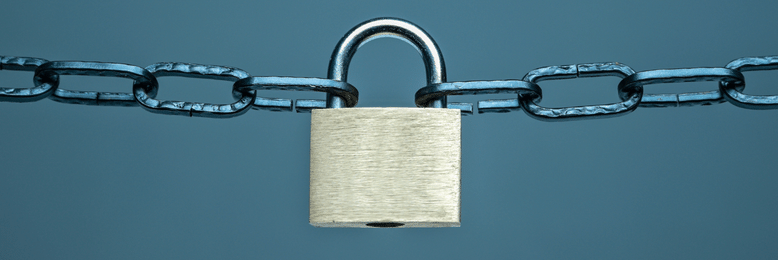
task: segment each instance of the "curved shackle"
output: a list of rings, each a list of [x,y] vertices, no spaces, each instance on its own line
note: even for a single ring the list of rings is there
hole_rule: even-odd
[[[424,62],[427,79],[427,85],[437,84],[446,82],[446,72],[443,57],[437,44],[423,29],[408,21],[397,18],[376,18],[364,22],[351,29],[338,43],[332,54],[328,69],[328,79],[347,82],[348,68],[352,58],[359,47],[368,42],[377,38],[388,37],[397,38],[406,41],[416,48],[421,55]],[[346,106],[340,97],[327,93],[327,108],[341,108]],[[428,102],[425,107],[446,108],[446,95]]]

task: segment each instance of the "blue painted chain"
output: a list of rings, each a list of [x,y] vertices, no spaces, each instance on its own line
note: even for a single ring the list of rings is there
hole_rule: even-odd
[[[289,90],[326,92],[342,97],[348,106],[356,105],[358,94],[357,89],[347,83],[328,79],[283,77],[252,77],[245,71],[231,67],[172,62],[155,63],[144,68],[132,65],[116,63],[76,61],[52,61],[36,58],[0,56],[0,69],[11,70],[34,71],[34,88],[0,88],[0,101],[13,102],[30,102],[48,98],[58,102],[75,104],[105,106],[141,106],[151,112],[165,114],[219,118],[228,118],[243,114],[250,108],[278,111],[292,111],[292,101],[288,99],[271,99],[256,96],[256,90]],[[193,102],[159,100],[155,99],[159,86],[157,77],[173,76],[222,80],[234,82],[232,93],[237,101],[230,104],[213,104]],[[131,93],[118,93],[70,90],[58,87],[60,75],[80,75],[128,78],[134,80]],[[324,100],[296,100],[297,111],[309,111],[314,108],[326,108]]]
[[[526,74],[521,81],[489,81],[453,82],[430,85],[416,92],[416,105],[424,104],[430,98],[442,95],[456,95],[490,93],[518,93],[517,99],[490,100],[478,101],[478,113],[507,112],[514,110],[522,110],[532,117],[543,121],[561,121],[619,116],[633,111],[638,107],[661,107],[702,106],[728,102],[742,108],[753,109],[778,109],[778,95],[755,96],[741,93],[745,87],[745,79],[741,71],[770,70],[778,70],[778,56],[766,56],[764,57],[747,57],[736,59],[722,68],[693,68],[653,70],[637,72],[623,64],[613,62],[541,67]],[[550,108],[543,107],[538,104],[542,96],[541,88],[537,83],[544,80],[553,80],[586,77],[599,77],[602,76],[615,76],[622,79],[618,85],[618,93],[622,102],[613,104]],[[710,91],[673,94],[659,94],[643,95],[643,86],[662,83],[699,82],[698,81],[719,81],[719,88]],[[472,111],[472,105],[466,104],[468,112]]]
[[[46,98],[63,103],[104,106],[140,106],[153,113],[216,118],[227,118],[241,115],[251,108],[275,111],[287,111],[308,112],[312,109],[350,107],[357,105],[358,90],[346,82],[347,66],[357,47],[375,35],[389,33],[409,41],[422,51],[428,75],[428,85],[415,93],[415,104],[420,107],[444,107],[460,109],[465,116],[474,112],[473,104],[467,103],[448,103],[446,96],[508,93],[518,95],[515,99],[486,100],[477,102],[477,113],[522,111],[539,120],[556,121],[609,117],[627,114],[639,107],[669,107],[711,105],[726,102],[746,109],[778,109],[778,95],[758,96],[744,94],[745,79],[741,71],[778,70],[778,56],[752,57],[739,58],[720,68],[693,68],[653,70],[637,72],[624,64],[612,62],[541,67],[529,72],[520,80],[445,82],[445,67],[437,45],[428,34],[412,23],[397,18],[380,18],[367,21],[352,29],[341,41],[333,52],[328,79],[291,77],[253,77],[243,70],[224,66],[169,62],[158,63],[143,67],[118,63],[74,61],[49,61],[37,58],[0,56],[0,70],[34,71],[34,88],[0,88],[0,102],[31,102]],[[542,88],[538,85],[540,81],[603,76],[614,76],[622,79],[617,89],[621,102],[612,104],[551,108],[541,106]],[[232,92],[235,102],[230,104],[213,104],[194,102],[155,100],[159,86],[157,77],[173,76],[222,80],[234,82]],[[61,75],[80,75],[129,78],[133,80],[132,92],[118,93],[70,90],[58,87]],[[712,91],[674,94],[643,94],[645,84],[717,81],[720,85]],[[327,100],[297,100],[283,99],[257,97],[257,90],[286,90],[326,92]]]

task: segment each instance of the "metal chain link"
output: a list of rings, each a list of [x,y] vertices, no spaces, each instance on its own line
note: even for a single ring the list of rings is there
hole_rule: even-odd
[[[738,84],[727,82],[720,82],[720,86],[721,91],[724,95],[724,99],[736,106],[748,109],[774,109],[778,108],[778,95],[757,96],[753,95],[748,95],[741,93],[742,89],[745,85],[741,86]],[[726,65],[726,68],[740,72],[741,71],[774,70],[778,69],[778,56],[768,56],[764,57],[750,57],[737,59]]]
[[[742,71],[778,70],[778,56],[739,58],[720,68],[697,68],[665,69],[636,72],[628,66],[617,62],[609,62],[540,67],[527,73],[521,80],[505,80],[445,82],[445,74],[433,80],[428,80],[428,85],[418,90],[415,95],[415,104],[420,107],[434,106],[460,109],[463,115],[473,114],[473,105],[469,103],[445,103],[448,95],[515,94],[517,99],[480,100],[477,104],[478,113],[501,113],[519,110],[538,120],[558,121],[610,117],[624,115],[640,107],[662,107],[703,106],[727,102],[745,109],[778,109],[778,95],[750,95],[742,93],[746,85]],[[0,102],[33,102],[46,98],[63,103],[102,106],[140,106],[153,113],[202,117],[227,118],[245,114],[250,108],[274,111],[293,111],[293,100],[257,97],[258,90],[285,90],[326,92],[328,100],[295,100],[294,107],[297,112],[309,112],[313,109],[336,107],[354,107],[358,100],[358,89],[345,81],[345,74],[331,79],[292,77],[253,77],[243,70],[225,66],[170,62],[157,63],[146,67],[118,63],[75,61],[50,61],[38,58],[0,56],[0,70],[33,71],[34,88],[0,88]],[[603,76],[621,77],[617,89],[621,102],[611,104],[549,108],[541,106],[542,90],[538,83],[542,81]],[[159,86],[157,77],[173,76],[233,81],[232,94],[236,102],[229,104],[214,104],[179,101],[161,101],[155,99]],[[130,93],[118,93],[70,90],[58,87],[60,75],[79,75],[128,78],[134,81]],[[643,86],[661,83],[697,82],[699,81],[719,81],[719,89],[703,92],[668,94],[643,94]],[[381,18],[368,21],[351,30],[384,31],[400,29],[416,30],[425,37],[413,40],[437,47],[433,40],[422,30],[409,22],[392,18]],[[333,57],[350,57],[364,39],[344,38],[333,53]],[[441,54],[435,50],[427,57],[444,69]],[[326,102],[334,98],[337,102]]]
[[[163,62],[150,65],[145,68],[127,64],[103,62],[71,61],[50,61],[37,58],[0,56],[0,70],[34,71],[34,88],[0,88],[0,101],[11,102],[32,102],[47,98],[59,102],[73,104],[103,106],[140,106],[153,113],[199,117],[228,118],[244,114],[250,108],[274,111],[292,111],[292,100],[257,97],[255,90],[289,90],[326,92],[342,98],[348,107],[356,106],[358,98],[358,92],[356,88],[345,82],[319,78],[281,77],[252,77],[245,71],[232,67],[174,62]],[[175,101],[161,101],[155,99],[159,88],[157,77],[173,76],[234,81],[232,95],[237,101],[230,104],[212,104],[197,102]],[[118,77],[134,79],[131,93],[117,93],[86,91],[76,91],[59,88],[59,79],[60,75],[80,75],[106,77]],[[325,100],[296,100],[297,112],[308,112],[313,109],[326,107]]]

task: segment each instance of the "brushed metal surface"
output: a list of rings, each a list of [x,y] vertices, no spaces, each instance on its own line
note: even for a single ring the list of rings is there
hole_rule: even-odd
[[[310,225],[320,227],[460,227],[461,115],[458,109],[424,108],[395,108],[350,108],[313,110],[311,126],[310,197]]]

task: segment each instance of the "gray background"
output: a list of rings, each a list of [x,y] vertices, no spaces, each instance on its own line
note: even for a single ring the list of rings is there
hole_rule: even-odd
[[[691,259],[778,259],[778,198],[776,168],[778,112],[745,110],[729,104],[691,108],[639,109],[621,118],[555,123],[537,121],[520,112],[463,117],[462,228],[423,229],[318,229],[308,225],[308,180],[310,115],[252,110],[240,117],[224,120],[157,115],[139,109],[67,105],[45,100],[33,103],[0,103],[0,259],[135,259],[368,258]],[[5,1],[0,4],[0,54],[62,60],[111,61],[144,66],[165,60],[240,67],[255,76],[291,76],[324,77],[332,48],[350,28],[367,19],[383,16],[401,17],[422,26],[437,41],[445,57],[449,81],[521,78],[529,70],[543,66],[605,61],[619,61],[640,70],[724,65],[737,57],[778,55],[776,1],[610,2],[507,1],[498,3],[397,1],[365,2],[271,2],[183,1],[178,3],[94,1]],[[423,63],[411,46],[394,39],[379,39],[362,47],[351,64],[349,82],[360,89],[359,106],[413,106],[413,92],[425,85]],[[554,107],[617,102],[618,77],[542,82],[545,105]],[[208,102],[231,102],[229,82],[162,77],[159,98]],[[130,80],[63,75],[60,87],[68,89],[131,92]],[[746,72],[749,94],[777,94],[774,72]],[[649,85],[645,93],[701,91],[717,88],[716,83]],[[31,87],[32,72],[0,71],[1,86]],[[293,98],[324,98],[321,93],[263,92],[265,96]],[[459,102],[511,96],[452,97]]]

